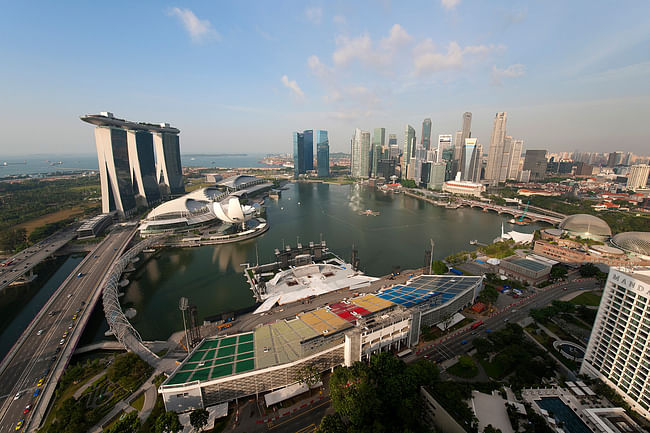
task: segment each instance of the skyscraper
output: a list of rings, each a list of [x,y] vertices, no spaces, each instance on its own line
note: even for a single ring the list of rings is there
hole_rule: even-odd
[[[152,134],[146,131],[129,130],[127,133],[127,143],[129,158],[129,164],[132,181],[137,204],[141,206],[148,206],[161,201],[161,192],[156,177],[156,167]]]
[[[314,170],[313,161],[314,160],[313,155],[314,143],[313,130],[303,130],[304,154],[304,166],[306,171]]]
[[[330,177],[329,166],[329,145],[328,134],[326,130],[316,130],[317,164],[317,171],[318,177]]]
[[[499,183],[505,181],[505,174],[502,169],[506,140],[505,141],[506,127],[506,122],[507,114],[504,112],[498,112],[495,117],[488,153],[488,159],[486,169],[485,179],[490,184],[494,185]]]
[[[428,151],[431,147],[431,136],[432,122],[430,118],[425,118],[423,122],[422,126],[421,145]]]
[[[542,180],[545,176],[547,165],[546,154],[546,150],[527,150],[525,156],[523,167],[522,171],[530,171],[530,181]]]
[[[453,176],[456,176],[456,172],[460,172],[466,163],[465,147],[464,147],[466,139],[471,137],[471,128],[472,112],[465,112],[463,115],[462,129],[456,133],[454,155],[452,166]]]
[[[377,165],[379,160],[383,159],[382,151],[385,146],[385,128],[375,128],[373,133],[372,146],[372,177],[377,177]]]
[[[298,178],[300,174],[305,174],[304,137],[303,133],[293,132],[293,149],[294,171],[294,178]]]
[[[650,166],[646,164],[631,165],[626,186],[627,189],[636,191],[637,189],[644,188],[646,186],[650,172]]]
[[[370,169],[370,133],[367,131],[363,131],[358,128],[355,131],[351,141],[351,176],[355,178],[365,178],[369,177]]]
[[[650,417],[650,342],[650,271],[632,270],[612,267],[609,272],[580,372],[600,379],[615,390],[632,408],[646,418]]]
[[[117,211],[121,217],[131,215],[138,205],[147,206],[160,201],[162,195],[179,194],[184,192],[178,135],[180,131],[166,123],[156,124],[140,122],[134,122],[116,118],[109,111],[98,114],[81,116],[81,120],[96,126],[95,133],[102,197],[102,213]]]
[[[513,139],[512,142],[512,146],[510,156],[510,162],[507,177],[507,179],[512,179],[516,180],[519,176],[520,163],[523,145],[523,140]]]
[[[404,167],[402,167],[402,176],[408,179],[414,179],[414,172],[413,174],[414,167],[411,163],[414,165],[415,159],[415,150],[416,138],[415,131],[413,127],[407,124],[405,127],[404,138],[404,145],[403,147],[404,151],[403,155]]]
[[[436,162],[443,162],[443,151],[451,147],[452,145],[452,136],[449,134],[438,135],[438,142],[437,149]]]
[[[462,179],[471,182],[480,182],[481,171],[482,147],[480,143],[478,143],[476,138],[467,138],[465,147],[466,165],[463,169],[462,174]]]
[[[163,195],[180,195],[185,193],[182,175],[182,169],[180,155],[180,149],[178,133],[171,130],[169,124],[161,124],[161,129],[153,131],[153,140],[156,157],[156,171],[159,185],[163,185]]]

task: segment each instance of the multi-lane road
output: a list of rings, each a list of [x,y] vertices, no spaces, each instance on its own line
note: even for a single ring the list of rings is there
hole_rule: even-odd
[[[60,248],[76,237],[76,226],[72,226],[58,232],[44,240],[18,253],[12,257],[3,260],[0,269],[0,290],[17,280],[30,271],[38,264],[50,256]]]
[[[15,431],[18,424],[22,420],[21,429],[33,431],[38,427],[47,409],[47,404],[54,392],[57,383],[75,348],[90,315],[91,309],[99,297],[99,286],[113,262],[121,255],[134,233],[134,229],[114,229],[78,266],[55,293],[24,332],[0,365],[0,432]]]
[[[501,329],[509,322],[516,323],[529,315],[530,308],[540,308],[549,304],[553,301],[573,292],[580,291],[584,289],[591,290],[598,287],[596,280],[585,280],[583,281],[569,281],[557,287],[542,289],[538,289],[536,295],[522,300],[521,304],[513,306],[487,319],[483,319],[484,325],[475,330],[468,329],[450,337],[445,341],[435,344],[429,349],[413,355],[408,360],[413,360],[426,354],[438,363],[468,351],[472,348],[472,341],[477,337],[487,337],[487,330],[493,331]]]

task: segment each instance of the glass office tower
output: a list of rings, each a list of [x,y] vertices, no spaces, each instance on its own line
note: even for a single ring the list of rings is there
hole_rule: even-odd
[[[329,146],[328,135],[327,131],[323,130],[316,130],[317,156],[317,173],[318,177],[330,177],[329,164]]]

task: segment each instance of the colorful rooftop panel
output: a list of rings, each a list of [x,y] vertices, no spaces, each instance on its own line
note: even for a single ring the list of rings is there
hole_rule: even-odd
[[[179,368],[166,384],[170,385],[183,383],[197,380],[206,381],[229,375],[235,371],[240,372],[251,370],[255,368],[254,347],[254,333],[247,333],[238,335],[205,340]]]

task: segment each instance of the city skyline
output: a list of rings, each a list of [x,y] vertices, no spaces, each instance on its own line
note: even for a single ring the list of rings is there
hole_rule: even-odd
[[[642,154],[647,141],[643,119],[650,114],[649,55],[644,54],[650,35],[643,18],[650,12],[650,4],[639,2],[629,7],[581,2],[553,6],[524,1],[514,6],[506,2],[485,4],[463,1],[420,3],[416,17],[409,8],[388,3],[330,4],[282,2],[272,8],[263,3],[214,5],[199,3],[188,6],[145,3],[130,5],[128,15],[116,4],[54,5],[42,2],[36,6],[17,3],[6,6],[0,18],[5,66],[0,75],[6,86],[0,111],[7,124],[2,143],[5,155],[47,153],[59,148],[71,153],[92,153],[92,143],[76,118],[86,112],[114,111],[125,117],[172,121],[184,131],[184,152],[287,152],[289,147],[286,133],[315,123],[328,130],[332,153],[348,149],[350,131],[361,124],[368,131],[380,126],[398,134],[407,122],[419,126],[423,118],[432,118],[432,136],[458,131],[458,116],[465,111],[473,112],[472,136],[487,145],[493,113],[506,111],[513,122],[508,134],[525,139],[525,146],[530,149],[607,151],[615,141],[623,150]],[[109,46],[130,48],[115,56],[102,51],[96,38],[97,34]],[[174,60],[159,63],[146,53],[162,52]],[[258,128],[246,128],[254,116]],[[36,117],[41,128],[29,129]],[[563,36],[558,38],[556,28],[563,28]]]

